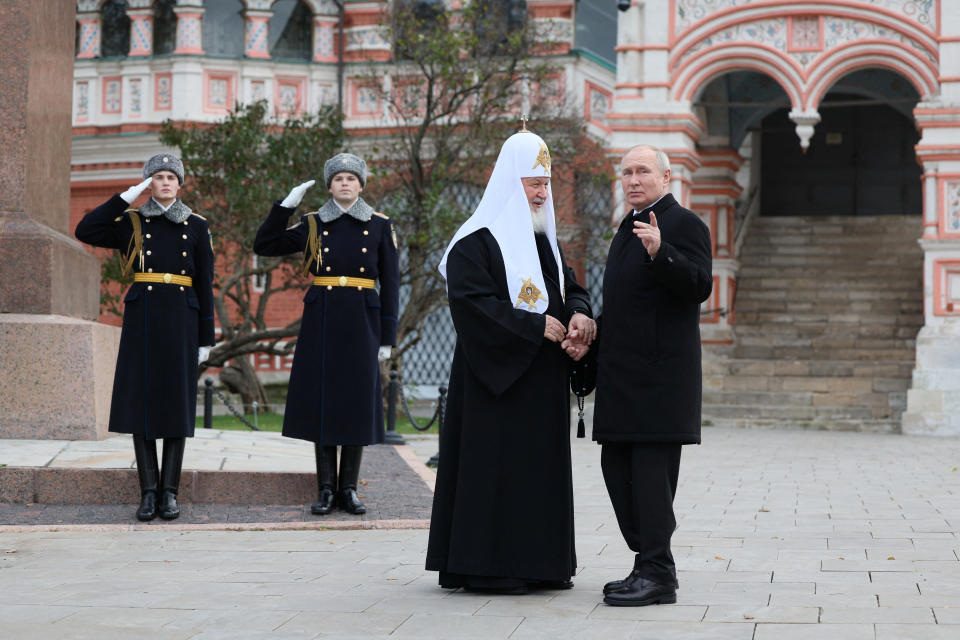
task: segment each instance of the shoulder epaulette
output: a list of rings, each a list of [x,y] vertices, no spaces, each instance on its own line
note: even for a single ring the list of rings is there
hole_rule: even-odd
[[[373,215],[375,215],[385,219],[389,219],[389,217],[379,212],[375,211],[374,210]]]
[[[203,216],[201,216],[201,215],[191,211],[191,215],[195,216],[201,219],[206,221],[207,219]]]

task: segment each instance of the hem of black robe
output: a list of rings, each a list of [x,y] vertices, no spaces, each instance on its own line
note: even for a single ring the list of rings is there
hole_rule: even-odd
[[[439,584],[442,588],[453,589],[460,588],[486,590],[514,589],[526,587],[535,588],[555,583],[561,583],[573,577],[571,575],[561,579],[557,578],[544,579],[517,577],[462,574],[441,571],[439,575]]]

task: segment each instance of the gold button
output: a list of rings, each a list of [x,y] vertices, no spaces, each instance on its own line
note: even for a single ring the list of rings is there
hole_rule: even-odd
[[[151,237],[151,233],[150,235],[149,233],[144,236],[148,239],[152,238]]]
[[[151,221],[150,217],[149,219],[148,217],[146,220],[147,223],[150,223]]]
[[[360,291],[362,290],[362,286],[357,286],[357,290]]]
[[[183,251],[182,254],[183,257],[186,257],[187,256],[187,252],[185,251]]]
[[[172,280],[172,274],[168,273],[164,273],[163,276],[163,282],[169,284]]]
[[[324,230],[323,233],[324,236],[328,236],[329,234],[330,233],[326,230]]]
[[[370,235],[369,234],[368,230],[364,230],[363,233],[364,236]]]
[[[180,274],[181,272],[181,274],[185,274],[185,270],[181,270]]]
[[[147,288],[148,291],[152,291],[152,285],[148,285]]]
[[[331,271],[331,267],[329,266],[328,266],[324,269],[328,272]]]
[[[146,253],[146,255],[151,255],[152,252],[149,250],[147,250]]]
[[[152,273],[153,271],[153,269],[152,268],[148,268],[148,270],[147,271]]]
[[[327,288],[327,290],[332,290],[333,287],[328,285]]]
[[[324,247],[324,252],[329,252],[329,247]]]
[[[183,225],[187,226],[188,225],[188,221],[184,221],[183,224]]]
[[[341,276],[338,278],[338,282],[339,286],[346,286],[347,284],[347,277],[345,276]]]
[[[359,270],[361,273],[365,271],[365,268],[364,267],[360,267]]]
[[[183,239],[187,239],[189,237],[185,234],[183,234],[182,237]]]
[[[182,286],[179,287],[181,291],[184,291],[184,287]]]
[[[361,249],[362,253],[367,253],[367,247],[366,249],[365,247]]]

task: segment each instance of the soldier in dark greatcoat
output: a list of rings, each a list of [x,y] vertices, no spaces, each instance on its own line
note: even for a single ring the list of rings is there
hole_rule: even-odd
[[[290,375],[282,435],[314,442],[318,483],[318,500],[310,506],[314,514],[325,515],[337,504],[351,514],[362,514],[367,510],[356,494],[363,446],[383,442],[384,426],[378,360],[387,359],[396,341],[399,299],[399,265],[395,235],[388,217],[373,210],[359,195],[366,182],[366,162],[352,154],[342,153],[324,163],[324,181],[332,197],[317,211],[304,215],[290,228],[287,224],[313,179],[294,188],[284,200],[276,203],[254,239],[254,251],[260,256],[278,256],[304,252],[304,274],[312,276],[312,284],[305,295],[303,315]],[[337,472],[337,446],[341,445],[339,479]]]
[[[124,297],[124,315],[112,397],[109,431],[132,434],[142,499],[136,515],[139,520],[151,520],[159,514],[163,519],[174,519],[181,513],[176,500],[186,437],[193,437],[196,408],[199,346],[204,345],[206,351],[215,343],[212,282],[214,259],[208,222],[185,205],[177,196],[184,179],[183,163],[171,154],[159,154],[150,158],[143,167],[143,182],[113,197],[83,217],[75,231],[77,239],[90,245],[120,250],[124,276],[132,272],[134,281]],[[139,209],[129,207],[148,187],[152,197]],[[164,439],[162,467],[158,466],[156,440]]]

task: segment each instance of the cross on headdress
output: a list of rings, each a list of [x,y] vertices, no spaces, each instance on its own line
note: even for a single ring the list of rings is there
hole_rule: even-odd
[[[522,132],[526,132],[530,131],[526,128],[526,124],[528,120],[528,114],[524,113],[522,113],[520,117],[522,126],[520,131]]]

